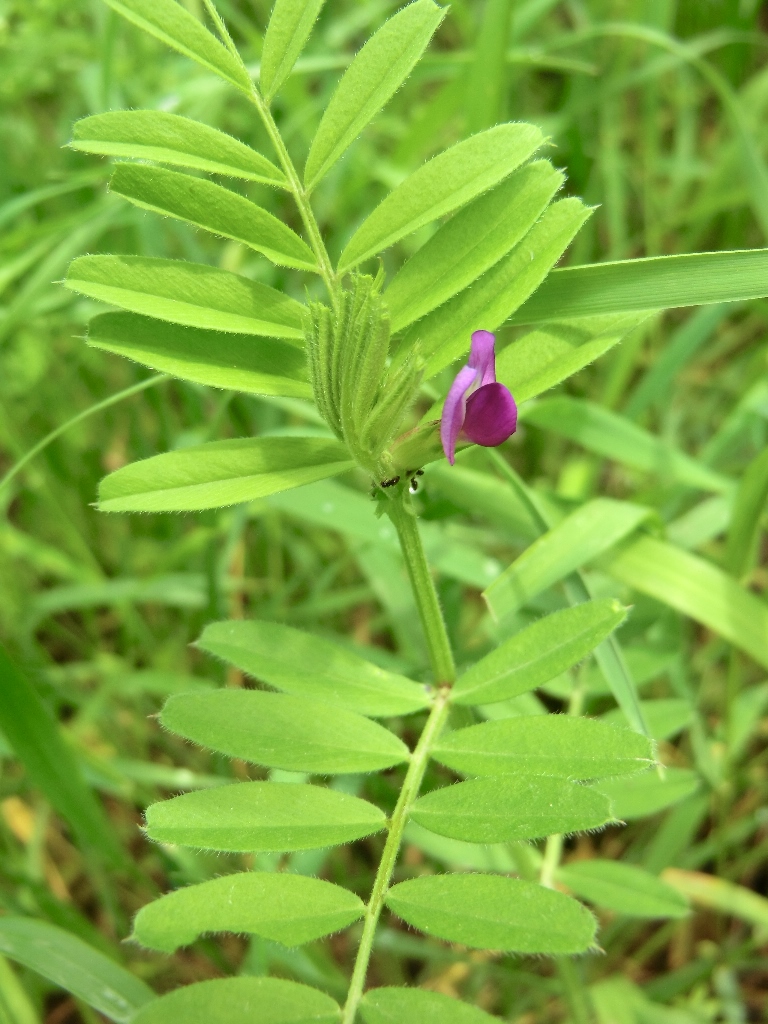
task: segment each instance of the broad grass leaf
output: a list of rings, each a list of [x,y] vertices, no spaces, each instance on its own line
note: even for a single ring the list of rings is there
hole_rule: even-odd
[[[127,1024],[141,1008],[154,1000],[155,994],[142,980],[70,932],[49,923],[28,917],[3,916],[0,920],[0,953],[39,974],[55,985],[66,990],[117,1024]]]
[[[339,272],[343,273],[428,223],[457,209],[509,176],[541,146],[544,140],[539,128],[523,123],[510,123],[497,126],[458,143],[434,157],[398,185],[367,218],[351,238],[339,260]],[[497,259],[521,237],[541,212],[562,181],[550,167],[551,187],[543,189],[544,198],[538,195],[507,228],[510,240]]]
[[[273,288],[212,266],[159,258],[116,255],[93,255],[76,258],[69,267],[65,285],[74,291],[132,312],[187,326],[220,331],[284,338],[299,341],[303,338],[301,304]]]
[[[125,856],[115,839],[109,821],[100,804],[87,784],[72,749],[64,740],[56,724],[30,681],[14,663],[0,644],[0,728],[24,768],[30,783],[41,790],[44,796],[72,829],[79,845],[114,866],[125,865]]]
[[[643,537],[601,560],[601,568],[623,583],[664,603],[712,630],[748,654],[764,668],[768,668],[768,607],[765,602],[739,585],[731,576],[702,558],[660,540]]]
[[[195,645],[275,688],[300,697],[316,699],[372,717],[385,717],[412,713],[428,706],[429,700],[426,688],[394,673],[385,670],[326,639],[277,623],[255,620],[233,620],[209,624]]]
[[[235,690],[229,689],[206,694],[194,693],[172,696],[160,714],[163,726],[198,744],[249,762],[291,771],[325,774],[369,772],[393,766],[407,760],[409,756],[408,748],[390,731],[362,716],[307,697],[253,690]],[[307,673],[313,672],[313,663],[309,660],[304,667]]]
[[[443,304],[414,325],[406,335],[403,343],[404,349],[418,341],[421,352],[427,363],[426,375],[432,376],[468,352],[472,332],[479,329],[494,330],[501,326],[540,284],[563,253],[591,211],[574,197],[553,202],[527,235],[504,257],[474,283]]]
[[[411,811],[411,818],[426,829],[451,838],[478,843],[497,843],[541,838],[553,834],[564,834],[600,828],[613,820],[608,799],[590,788],[559,778],[521,776],[494,776],[447,786],[431,792],[417,800]]]
[[[739,579],[751,571],[755,563],[763,516],[768,500],[768,448],[760,453],[747,467],[740,481],[733,505],[733,509],[727,537],[726,558],[727,567]]]
[[[587,562],[603,554],[637,529],[651,514],[649,509],[629,503],[607,498],[595,498],[576,510],[531,545],[484,591],[483,595],[494,617],[499,620],[513,613],[546,589],[570,574]]]
[[[619,414],[588,401],[568,396],[558,396],[539,401],[524,412],[524,419],[538,427],[552,431],[598,454],[639,470],[672,480],[685,486],[728,494],[733,488],[733,481],[694,459],[670,443],[655,436]]]
[[[274,216],[242,196],[208,180],[150,165],[118,163],[110,180],[110,190],[142,208],[181,220],[218,235],[238,241],[261,253],[278,265],[316,272],[317,264],[312,251],[301,238]]]
[[[283,187],[287,187],[287,180],[282,171],[259,153],[231,136],[192,119],[158,110],[128,110],[93,115],[75,122],[70,148],[99,155],[155,161]]]
[[[312,399],[312,390],[307,378],[306,360],[302,352],[293,345],[274,339],[255,341],[252,337],[175,325],[129,313],[108,313],[97,316],[89,323],[87,341],[89,346],[114,353],[173,376],[210,386],[259,395],[272,395]]]
[[[124,467],[104,478],[99,487],[99,507],[102,511],[127,512],[191,511],[242,503],[309,482],[344,472],[353,466],[345,447],[335,440],[313,437],[265,437],[218,441],[162,454]]]
[[[540,160],[520,169],[490,191],[476,198],[440,228],[403,266],[394,277],[385,294],[390,314],[393,333],[397,333],[469,285],[514,247],[538,219],[562,183],[563,175],[554,169],[548,161]]]
[[[346,843],[380,831],[386,824],[385,814],[373,804],[342,792],[311,785],[257,781],[240,783],[186,794],[148,807],[146,813],[146,833],[155,841],[228,852],[287,851],[319,848]]]
[[[556,877],[576,895],[604,909],[612,910],[626,916],[641,918],[682,918],[690,913],[688,900],[671,886],[649,872],[633,864],[627,864],[612,860],[592,859],[572,862],[558,870]]]
[[[472,775],[520,775],[551,776],[582,780],[636,773],[651,766],[653,759],[652,745],[647,738],[624,728],[592,719],[550,714],[520,718],[506,718],[471,726],[444,734],[433,747],[432,756],[441,763],[461,773]]]
[[[624,621],[628,610],[610,598],[587,602],[554,613],[539,620],[508,639],[460,676],[452,691],[452,701],[461,704],[488,704],[508,699],[538,687],[565,671],[584,658],[615,629]]]
[[[686,254],[590,265],[556,270],[539,289],[512,317],[513,324],[526,324],[576,317],[729,302],[765,297],[768,293],[768,248],[741,251]]]
[[[164,995],[147,1007],[134,1018],[132,1024],[254,1024],[255,1019],[260,1024],[340,1024],[341,1012],[334,1000],[324,993],[303,984],[275,978],[246,976],[204,981],[184,986]]]
[[[131,939],[148,948],[168,953],[192,943],[202,934],[224,932],[252,934],[286,946],[298,946],[342,929],[363,916],[366,907],[358,897],[344,888],[318,879],[296,874],[263,871],[233,874],[178,889],[143,907],[135,918]]]
[[[310,35],[325,0],[276,0],[267,28],[262,49],[259,81],[262,93],[269,103],[289,75]]]
[[[663,740],[670,739],[679,733],[691,722],[693,715],[693,710],[688,700],[676,698],[663,698],[659,699],[639,701],[644,720],[647,724],[649,735],[656,740]],[[600,721],[613,726],[621,727],[624,722],[624,715],[619,707],[602,715]]]
[[[695,904],[739,919],[755,926],[758,930],[756,937],[761,942],[768,932],[768,898],[743,885],[702,872],[685,870],[669,867],[663,873],[662,878],[679,892],[687,897]]]
[[[574,899],[535,883],[496,875],[470,874],[454,874],[423,877],[399,883],[389,890],[385,903],[403,920],[429,935],[475,948],[534,954],[566,955],[584,952],[593,945],[596,923],[590,912]]]
[[[360,1004],[360,1012],[365,1024],[427,1024],[434,1021],[440,1024],[498,1024],[498,1019],[451,996],[421,988],[377,987],[367,991]]]
[[[304,182],[311,190],[403,83],[423,53],[446,12],[431,0],[417,0],[395,14],[362,47],[341,79],[326,108],[311,146],[304,173]]]
[[[194,16],[175,0],[105,0],[112,8],[131,22],[171,47],[227,80],[243,91],[249,92],[252,87],[250,79],[241,64]]]
[[[635,776],[612,779],[606,779],[594,784],[595,789],[609,798],[615,817],[624,820],[630,820],[651,815],[677,803],[697,791],[700,785],[700,779],[697,773],[691,770],[676,768],[666,768],[662,779],[656,771],[649,771]]]

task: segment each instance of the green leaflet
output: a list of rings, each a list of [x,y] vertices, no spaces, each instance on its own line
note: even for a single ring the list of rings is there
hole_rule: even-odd
[[[638,866],[610,860],[593,859],[573,862],[558,870],[557,878],[579,897],[586,899],[602,908],[612,910],[627,916],[643,918],[682,918],[690,913],[687,899],[665,882]]]
[[[304,179],[307,188],[311,190],[403,83],[424,51],[446,12],[430,0],[417,0],[396,13],[368,40],[356,56],[340,81],[326,108],[312,143],[305,168]]]
[[[683,730],[692,720],[693,712],[689,701],[677,698],[664,698],[660,699],[640,701],[640,707],[651,737],[656,740],[663,740],[670,739]],[[617,708],[602,715],[600,720],[605,723],[617,727],[621,727],[626,719],[621,709]]]
[[[143,981],[103,954],[69,932],[54,925],[27,917],[3,916],[0,920],[0,953],[29,968],[88,1004],[117,1024],[128,1024],[139,1009],[154,1000],[155,994]]]
[[[525,402],[560,383],[606,353],[648,318],[646,313],[633,313],[590,318],[557,324],[548,324],[541,329],[530,332],[506,347],[497,357],[496,365],[497,379],[508,387],[519,404]]]
[[[411,818],[424,828],[450,838],[478,843],[496,843],[540,838],[553,834],[563,834],[599,828],[613,820],[608,799],[588,787],[558,778],[514,776],[494,776],[443,787],[418,799],[411,812]]]
[[[735,499],[728,533],[726,553],[726,562],[729,569],[738,579],[750,572],[754,566],[761,529],[761,522],[768,499],[768,449],[765,449],[752,461],[745,471],[739,484]]]
[[[237,977],[210,980],[181,987],[159,998],[133,1018],[132,1024],[253,1024],[257,1019],[259,1024],[339,1024],[341,1017],[339,1006],[327,995],[303,984],[275,978],[261,977]]]
[[[252,337],[180,326],[128,313],[108,313],[97,316],[89,322],[87,345],[123,356],[162,372],[209,386],[262,395],[273,395],[311,399],[312,391],[306,376],[306,360],[303,353],[294,346],[275,339],[255,341]]]
[[[244,91],[249,92],[252,87],[250,79],[238,60],[180,4],[172,0],[105,0],[111,7],[128,20],[174,49],[191,58]]]
[[[615,817],[624,820],[629,820],[653,814],[677,803],[693,793],[699,788],[700,782],[699,776],[693,771],[676,768],[666,768],[662,779],[656,771],[648,771],[636,776],[602,780],[594,785],[595,789],[609,798]]]
[[[384,293],[391,316],[392,332],[397,333],[469,285],[515,246],[542,213],[562,183],[563,175],[554,169],[548,161],[540,160],[522,168],[484,195],[480,195],[439,229],[399,270]]]
[[[474,665],[459,678],[452,691],[452,701],[461,704],[488,704],[508,699],[533,689],[562,673],[585,657],[625,620],[627,610],[609,598],[596,601],[588,601],[546,616],[508,639]]]
[[[593,719],[551,714],[538,716],[499,719],[444,734],[432,750],[435,759],[458,772],[471,775],[514,775],[555,776],[575,780],[632,774],[647,768],[654,762],[651,742],[645,737],[621,727],[621,722],[615,727]]]
[[[768,248],[730,252],[699,253],[639,259],[555,270],[541,287],[511,318],[514,324],[527,324],[574,317],[738,301],[765,296],[768,292]]]
[[[11,660],[0,644],[0,728],[25,770],[31,783],[40,789],[52,806],[69,824],[82,847],[97,854],[113,866],[124,865],[125,858],[100,804],[84,780],[81,769],[70,747],[63,739],[50,714],[30,682]]]
[[[272,872],[249,872],[230,875],[175,890],[142,908],[135,919],[131,939],[148,948],[171,953],[179,947],[191,944],[202,934],[217,932],[248,933],[288,946],[298,946],[344,928],[364,915],[365,908],[361,900],[346,889],[318,879],[295,874]]]
[[[317,264],[312,251],[301,238],[274,216],[242,196],[208,180],[150,165],[118,163],[110,180],[110,190],[142,208],[181,220],[221,236],[241,242],[259,252],[278,265],[316,272]]]
[[[327,640],[281,624],[255,620],[246,621],[235,620],[208,624],[197,643],[198,647],[278,689],[306,698],[317,699],[372,717],[384,717],[411,713],[427,707],[429,702],[427,690],[402,676],[387,671]]]
[[[426,1024],[433,1021],[442,1024],[498,1024],[498,1019],[455,998],[436,992],[420,988],[376,987],[368,991],[360,1003],[360,1012],[365,1024]]]
[[[567,517],[528,547],[482,594],[497,621],[513,613],[541,592],[567,576],[587,562],[604,553],[639,527],[650,515],[649,509],[628,503],[606,498],[598,498],[590,501]]]
[[[146,813],[146,833],[155,841],[228,852],[281,851],[312,849],[346,843],[379,831],[385,826],[386,818],[379,808],[354,796],[317,786],[292,783],[246,782],[186,794],[148,807]]]
[[[471,333],[478,329],[496,330],[538,286],[559,258],[591,212],[578,199],[568,198],[551,204],[540,219],[516,247],[475,282],[414,325],[405,337],[405,348],[418,341],[421,353],[427,362],[426,377],[434,375],[468,351]]]
[[[288,76],[308,39],[325,0],[276,0],[267,28],[261,58],[259,85],[265,98],[269,103]]]
[[[359,715],[310,698],[252,690],[235,690],[229,689],[206,694],[192,693],[172,696],[163,709],[161,721],[165,727],[205,747],[254,763],[286,770],[324,774],[365,772],[376,771],[406,761],[409,756],[408,748],[392,732]],[[306,661],[305,671],[311,671],[312,661]]]
[[[533,125],[512,123],[499,125],[460,142],[434,157],[398,185],[367,218],[350,239],[339,260],[339,272],[343,273],[428,223],[455,210],[497,184],[513,172],[541,146],[544,140],[541,131]],[[527,230],[555,192],[562,180],[550,167],[550,181],[543,191],[544,197],[537,196],[530,209],[523,210],[513,229],[517,235],[495,258],[500,258]],[[469,281],[479,274],[472,273]]]
[[[133,158],[171,164],[287,188],[287,180],[282,171],[259,153],[231,136],[192,119],[158,110],[109,111],[75,121],[70,149],[108,156]]]
[[[732,481],[616,413],[590,402],[567,396],[559,396],[539,401],[524,413],[525,420],[539,427],[553,431],[598,454],[640,470],[673,480],[689,487],[727,494],[733,487]]]
[[[274,289],[241,276],[207,265],[155,258],[115,255],[79,256],[69,267],[64,285],[74,291],[136,313],[187,326],[229,332],[301,340],[303,336],[301,321],[303,305]]]
[[[343,472],[353,467],[346,450],[338,441],[314,437],[265,437],[218,441],[163,454],[124,467],[104,478],[99,489],[99,508],[103,511],[123,512],[130,511],[187,511],[221,507],[253,500],[269,494]]]
[[[403,920],[427,934],[474,948],[558,955],[584,952],[592,946],[596,923],[589,911],[574,899],[534,883],[496,875],[470,874],[455,874],[423,877],[399,883],[389,890],[385,903]]]
[[[622,582],[665,603],[711,629],[747,653],[764,667],[768,668],[768,608],[763,600],[741,587],[732,577],[705,560],[665,542],[644,536],[601,561],[601,567]]]

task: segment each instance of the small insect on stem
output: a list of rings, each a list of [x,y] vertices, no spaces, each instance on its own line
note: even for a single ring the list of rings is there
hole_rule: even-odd
[[[388,488],[396,485],[400,480],[400,476],[396,476],[390,479],[381,481],[379,486],[382,488]]]

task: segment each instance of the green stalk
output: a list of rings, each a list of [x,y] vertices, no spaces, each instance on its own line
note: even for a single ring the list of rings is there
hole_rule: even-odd
[[[433,745],[443,728],[448,717],[450,688],[455,678],[455,665],[439,603],[408,495],[399,493],[390,500],[387,511],[396,527],[414,595],[424,629],[434,675],[436,694],[433,706],[411,759],[389,827],[389,831],[366,910],[364,924],[341,1024],[353,1024],[363,992],[377,926],[398,856],[410,810],[418,795]]]

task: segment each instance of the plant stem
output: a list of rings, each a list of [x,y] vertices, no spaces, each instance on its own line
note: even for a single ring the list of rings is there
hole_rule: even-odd
[[[363,991],[377,925],[384,903],[401,844],[403,833],[411,807],[417,797],[428,762],[431,747],[441,731],[447,717],[449,688],[444,686],[438,693],[426,724],[415,749],[390,823],[390,827],[367,907],[362,935],[357,954],[341,1024],[353,1024]]]
[[[424,629],[433,670],[436,694],[433,706],[412,756],[394,812],[366,911],[364,926],[343,1014],[342,1024],[353,1024],[363,992],[377,926],[397,859],[410,810],[417,797],[429,759],[430,752],[448,717],[450,688],[455,678],[455,665],[441,610],[418,530],[417,521],[407,493],[392,497],[387,509],[397,531],[414,595]]]
[[[397,531],[406,566],[427,642],[435,686],[450,684],[455,680],[455,664],[440,605],[426,558],[418,528],[417,519],[408,495],[404,493],[391,498],[386,509]]]

